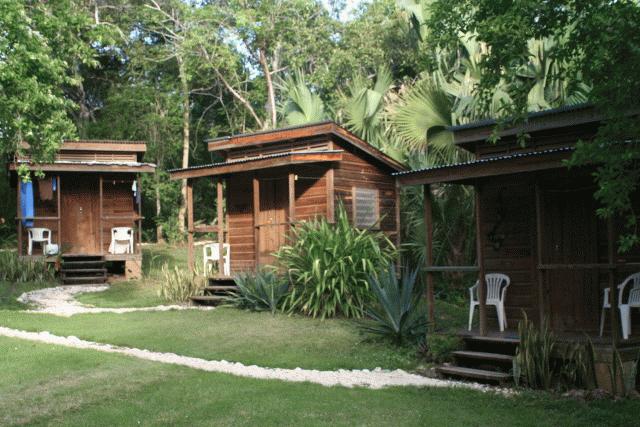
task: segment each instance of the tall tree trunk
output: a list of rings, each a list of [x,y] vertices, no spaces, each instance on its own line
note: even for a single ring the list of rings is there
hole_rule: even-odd
[[[162,208],[160,194],[160,175],[157,168],[155,174],[155,187],[156,209],[156,239],[157,243],[164,243],[165,241],[163,235],[163,229],[162,225],[159,220],[161,214]]]
[[[184,62],[180,55],[177,55],[177,60],[179,68],[179,76],[180,80],[183,112],[183,139],[182,162],[182,168],[187,168],[189,164],[190,123],[189,85]],[[186,212],[187,208],[186,204],[187,194],[187,180],[183,178],[181,188],[181,202],[178,214],[178,226],[181,233],[185,233],[186,230],[185,225]]]
[[[271,128],[277,128],[277,114],[275,102],[275,93],[272,78],[265,54],[263,49],[259,49],[259,61],[263,69],[265,76],[267,87],[267,111],[269,115],[271,123]],[[265,121],[265,125],[269,122]]]

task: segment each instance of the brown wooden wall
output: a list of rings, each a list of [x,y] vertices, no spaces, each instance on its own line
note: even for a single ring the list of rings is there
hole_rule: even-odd
[[[241,149],[237,149],[230,151],[227,155],[228,160],[276,154],[294,151],[321,150],[325,150],[329,148],[329,140],[325,137],[317,137],[319,138],[308,139],[301,141],[281,142],[274,144],[261,147],[249,147]]]
[[[227,179],[226,193],[227,197],[228,241],[231,246],[231,267],[232,271],[240,271],[254,269],[255,263],[254,226],[252,196],[253,198],[253,190],[252,186],[253,174],[248,173],[244,174],[237,174]]]
[[[396,210],[396,196],[395,179],[391,176],[391,172],[380,167],[364,158],[349,147],[339,146],[336,142],[336,148],[345,150],[342,161],[336,166],[334,174],[335,202],[336,209],[341,202],[352,219],[353,214],[353,186],[379,189],[379,203],[381,222],[381,230],[388,234],[393,240],[397,233]]]
[[[522,309],[533,319],[537,319],[537,282],[535,258],[536,249],[535,230],[535,191],[532,183],[516,183],[512,180],[507,178],[485,182],[482,186],[480,203],[482,208],[484,243],[485,269],[486,273],[505,273],[511,278],[511,284],[507,291],[506,302],[506,314],[510,327],[516,327],[518,322],[522,317]],[[493,307],[488,307],[490,325],[497,328],[496,314]]]
[[[589,140],[593,138],[597,130],[596,124],[587,124],[585,125],[562,128],[532,133],[524,146],[518,143],[516,136],[510,136],[504,137],[496,143],[486,142],[482,142],[476,143],[474,150],[477,158],[483,158],[508,154],[530,152],[539,150],[550,149],[574,145],[578,139]]]
[[[131,175],[126,177],[122,176],[114,177],[105,176],[103,183],[103,217],[133,217],[137,215],[137,207],[135,204],[131,187],[135,175]],[[108,219],[104,218],[102,230],[103,248],[104,253],[108,253],[108,250],[111,239],[111,228],[116,227],[131,227],[135,228],[137,226],[132,219]],[[138,237],[136,233],[134,236],[134,243],[137,243]]]
[[[57,160],[74,161],[112,161],[133,162],[137,161],[137,153],[115,152],[107,152],[85,151],[62,151],[56,156]]]

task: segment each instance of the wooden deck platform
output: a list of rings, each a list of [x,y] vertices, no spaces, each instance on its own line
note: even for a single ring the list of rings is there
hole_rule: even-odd
[[[461,330],[456,334],[464,339],[479,341],[511,343],[519,343],[520,338],[517,330],[513,329],[508,329],[503,332],[491,330],[484,336],[480,335],[479,330],[475,328],[470,331],[466,329]],[[598,333],[590,331],[580,332],[553,332],[557,342],[566,343],[578,342],[582,343],[590,341],[595,345],[611,345],[611,335],[606,328],[602,337]],[[640,346],[640,330],[634,335],[632,330],[632,335],[626,340],[621,339],[618,343],[618,347],[636,346]]]

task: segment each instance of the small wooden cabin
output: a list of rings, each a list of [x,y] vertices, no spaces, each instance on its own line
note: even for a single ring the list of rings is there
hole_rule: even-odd
[[[440,166],[395,174],[401,185],[423,185],[425,193],[425,220],[427,228],[427,278],[429,298],[433,301],[433,286],[435,275],[455,271],[477,271],[482,278],[485,273],[500,272],[510,276],[511,282],[506,294],[506,313],[509,329],[500,334],[494,307],[484,307],[480,296],[479,327],[463,333],[466,338],[502,342],[518,342],[517,326],[524,313],[538,324],[546,318],[557,337],[566,342],[581,341],[588,337],[611,357],[611,348],[620,348],[626,361],[636,358],[640,347],[640,316],[633,314],[632,334],[628,340],[621,340],[618,310],[606,310],[606,325],[604,337],[600,337],[599,328],[604,288],[613,288],[612,298],[617,301],[616,286],[630,274],[640,271],[640,251],[637,247],[629,253],[617,253],[617,237],[623,228],[621,219],[605,221],[596,215],[597,203],[593,195],[596,188],[592,175],[597,165],[568,169],[564,161],[570,158],[578,140],[588,141],[594,138],[602,117],[590,106],[580,105],[531,114],[524,125],[502,130],[498,144],[487,141],[497,124],[490,120],[454,127],[454,140],[457,146],[472,153],[474,160],[465,163]],[[441,185],[469,185],[475,189],[477,250],[477,266],[434,266],[432,260],[432,228],[431,211],[432,187]],[[517,136],[522,130],[530,136],[525,147],[518,143]],[[633,201],[640,212],[640,194],[635,194]],[[433,308],[430,313],[431,320],[435,320]],[[481,285],[479,295],[487,290]]]
[[[141,198],[140,173],[155,171],[155,165],[142,162],[147,145],[141,141],[81,140],[63,142],[54,162],[44,164],[33,165],[28,156],[18,158],[9,165],[17,191],[17,206],[16,223],[18,239],[18,254],[23,257],[43,257],[50,262],[56,262],[59,256],[45,256],[41,245],[34,244],[31,256],[27,254],[28,229],[23,223],[32,222],[29,227],[51,229],[51,242],[59,246],[59,255],[65,260],[64,264],[71,267],[73,258],[76,268],[84,264],[94,270],[103,270],[105,260],[126,265],[125,271],[129,277],[139,275],[142,255],[140,250],[141,232]],[[21,212],[21,183],[15,172],[19,164],[25,164],[32,170],[42,170],[45,176],[42,180],[32,175],[34,217],[24,218]],[[113,227],[128,227],[133,230],[133,253],[114,253],[110,248]],[[68,283],[82,283],[82,278],[71,279],[70,273]],[[28,154],[28,146],[24,146]]]
[[[272,254],[285,243],[287,232],[297,222],[321,216],[333,221],[339,202],[343,205],[356,226],[382,230],[393,240],[399,239],[399,202],[395,179],[391,174],[405,169],[402,165],[333,122],[323,122],[293,127],[219,138],[208,141],[208,151],[220,154],[224,160],[220,162],[170,171],[172,179],[187,179],[188,220],[190,259],[193,264],[193,233],[198,232],[217,232],[219,244],[229,243],[231,272],[248,270],[273,262]],[[215,178],[217,183],[217,225],[194,227],[193,180]]]

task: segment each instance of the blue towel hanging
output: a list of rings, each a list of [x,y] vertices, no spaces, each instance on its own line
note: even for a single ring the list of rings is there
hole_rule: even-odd
[[[33,219],[34,213],[34,201],[33,186],[32,182],[21,182],[20,189],[21,187],[21,194],[20,199],[21,205],[22,223],[24,227],[33,227],[34,223]]]
[[[52,189],[54,193],[57,189],[57,179],[58,178],[54,177],[52,179]]]

